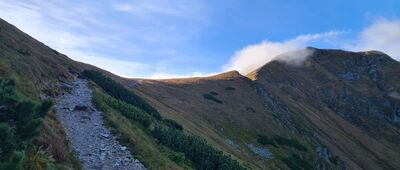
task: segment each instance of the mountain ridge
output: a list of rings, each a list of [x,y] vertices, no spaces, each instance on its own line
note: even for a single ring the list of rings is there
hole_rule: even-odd
[[[375,139],[367,139],[371,137],[362,135],[366,129],[361,130],[354,127],[354,124],[348,122],[348,120],[343,121],[337,113],[329,108],[319,109],[320,105],[326,105],[318,101],[310,100],[312,98],[317,96],[321,96],[321,94],[313,93],[314,88],[320,85],[316,85],[310,86],[310,90],[306,91],[301,90],[305,82],[306,83],[322,80],[306,80],[308,75],[327,81],[331,79],[329,83],[335,85],[335,81],[344,82],[341,86],[353,85],[349,84],[353,79],[357,79],[359,73],[361,78],[369,78],[373,86],[374,82],[374,77],[375,73],[370,71],[370,75],[367,70],[366,75],[361,75],[361,72],[356,74],[335,73],[338,75],[332,75],[332,68],[327,67],[328,61],[331,59],[345,59],[339,62],[349,61],[347,59],[354,62],[362,62],[366,64],[381,62],[395,68],[387,69],[393,71],[386,74],[389,74],[394,77],[398,73],[399,63],[383,53],[374,51],[364,52],[348,52],[341,50],[323,50],[317,49],[313,56],[306,59],[303,66],[293,66],[277,61],[273,61],[256,70],[256,71],[250,74],[246,77],[242,76],[242,78],[248,78],[246,81],[251,84],[248,89],[242,91],[250,92],[254,90],[254,86],[261,85],[261,89],[267,90],[267,94],[263,95],[270,98],[274,98],[278,100],[278,103],[269,99],[265,105],[270,108],[270,114],[275,115],[271,112],[278,112],[277,116],[282,116],[282,118],[278,118],[281,124],[287,124],[284,126],[289,126],[293,120],[289,117],[293,115],[290,110],[301,110],[302,113],[313,113],[311,118],[307,116],[302,119],[313,119],[317,118],[321,119],[321,115],[317,112],[324,112],[329,113],[329,119],[323,118],[325,123],[331,119],[336,120],[338,125],[329,125],[340,129],[342,135],[348,136],[349,134],[346,135],[346,128],[352,131],[356,134],[360,134],[354,142],[355,143],[353,148],[347,148],[350,150],[358,147],[361,151],[366,149],[360,148],[359,140],[364,140],[368,143],[366,148],[376,145],[381,149],[374,148],[370,150],[386,150],[391,156],[384,158],[387,160],[394,158],[398,159],[399,157],[398,151],[394,144],[389,144],[391,149],[384,149],[386,144],[382,145]],[[192,97],[187,97],[189,92],[202,93],[207,93],[207,91],[197,92],[199,89],[195,90],[195,89],[186,90],[186,92],[179,92],[179,89],[170,89],[173,88],[179,88],[174,86],[174,83],[168,83],[168,81],[161,81],[163,85],[155,86],[153,81],[153,86],[143,90],[152,93],[159,93],[163,91],[172,91],[173,98],[180,98],[176,96],[185,96],[185,99],[180,99],[180,101],[166,101],[171,108],[182,108],[182,106],[174,105]],[[358,161],[353,160],[353,157],[360,157],[358,156],[353,156],[359,154],[361,155],[370,154],[369,148],[365,151],[352,153],[350,157],[342,156],[350,164],[354,164],[349,166],[356,169],[361,168],[372,167],[379,168],[379,165],[374,165],[370,163],[375,161],[368,157],[358,158]],[[384,133],[393,133],[385,137],[389,138],[398,136],[399,135],[397,127],[388,127],[392,130],[388,130]],[[305,108],[298,104],[289,104],[292,103],[297,103],[302,100],[309,100],[307,105],[311,105]],[[319,130],[326,128],[329,128],[322,125],[320,121],[314,120],[309,123],[318,124]],[[202,100],[201,95],[195,99],[188,101],[191,103],[198,103]],[[172,95],[165,94],[164,96],[154,96],[153,98],[161,99],[172,97]],[[208,86],[203,88],[207,88],[218,93],[224,93],[220,90],[218,91],[214,90],[221,87],[212,87]],[[381,155],[379,156],[375,156],[378,162],[386,162],[381,160],[381,158],[386,156]],[[199,112],[204,111],[204,109],[211,106],[199,106]],[[369,90],[375,93],[376,96],[380,91],[375,88]],[[241,96],[258,96],[254,94],[248,93],[246,94],[242,94]],[[189,110],[193,111],[193,108],[189,108],[179,112],[188,112]],[[336,148],[329,142],[325,140],[325,143],[333,148]],[[393,88],[399,89],[395,82],[390,84],[394,86]],[[227,87],[234,86],[224,83],[225,85],[218,85]],[[202,80],[206,82],[213,82],[207,78]],[[334,54],[336,58],[329,58],[330,54]],[[317,75],[312,75],[312,72],[322,73]],[[255,104],[255,97],[251,100],[253,105]],[[170,87],[161,88],[159,87],[168,86],[164,83],[166,82]],[[366,126],[371,127],[368,122],[364,122]],[[145,80],[141,86],[147,86]],[[394,110],[394,115],[398,115],[398,111]],[[314,103],[321,103],[316,108]],[[332,138],[332,135],[327,135],[326,138]],[[307,68],[315,68],[315,70],[307,70]],[[304,74],[296,74],[296,72],[304,72]],[[203,85],[189,84],[193,86],[201,86]],[[215,108],[219,108],[219,104],[215,104]],[[238,110],[239,108],[232,106],[228,106]],[[234,103],[243,103],[243,101],[238,101]],[[255,120],[252,120],[252,123],[257,124]],[[151,88],[158,89],[153,92]],[[220,101],[230,100],[232,99],[223,99]],[[338,145],[336,147],[343,148],[343,146]],[[225,80],[220,80],[221,84]],[[365,147],[363,143],[360,147]],[[138,89],[145,88],[143,87],[138,87]],[[306,98],[302,96],[311,96]],[[299,127],[293,127],[294,130]],[[350,152],[341,150],[341,152]],[[389,165],[385,168],[391,168]],[[304,83],[301,79],[305,79]],[[315,127],[311,127],[311,129],[315,129]],[[358,163],[350,163],[354,161]],[[255,78],[250,77],[255,75]],[[217,79],[213,81],[216,83]],[[240,98],[239,96],[233,98]],[[287,109],[288,106],[293,105]],[[322,62],[322,65],[318,64]],[[341,65],[340,63],[335,65]],[[236,82],[236,79],[232,80]],[[239,85],[242,87],[245,85]],[[245,106],[241,107],[245,109]],[[395,116],[394,120],[397,120]],[[265,117],[264,120],[268,120]],[[274,119],[268,119],[272,121]],[[241,126],[242,128],[247,126]],[[294,74],[294,76],[289,74]],[[338,136],[334,137],[338,138]],[[339,138],[345,137],[343,136]]]

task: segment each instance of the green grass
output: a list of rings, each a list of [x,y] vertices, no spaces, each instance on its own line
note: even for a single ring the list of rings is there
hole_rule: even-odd
[[[0,121],[0,169],[7,169],[10,167],[14,167],[11,169],[51,169],[51,167],[74,167],[71,162],[62,158],[62,155],[68,152],[66,145],[60,136],[65,136],[65,134],[53,133],[55,131],[54,126],[50,127],[54,122],[50,119],[48,114],[54,102],[50,100],[41,101],[33,100],[20,93],[17,87],[16,81],[13,80],[0,78],[0,104],[1,108]],[[27,86],[32,92],[36,92],[31,86]]]
[[[157,168],[166,166],[167,161],[177,163],[172,165],[179,164],[186,169],[187,167],[192,166],[201,169],[221,169],[244,169],[237,161],[224,154],[210,145],[204,140],[196,136],[183,132],[183,126],[172,120],[159,118],[143,119],[141,117],[151,115],[133,105],[123,102],[108,95],[103,93],[99,88],[94,93],[92,99],[96,107],[104,112],[104,117],[114,133],[118,135],[121,142],[127,145],[130,149],[137,157],[141,161],[149,168]],[[193,163],[187,166],[187,159],[190,159]],[[160,159],[162,156],[167,159]],[[103,89],[107,93],[107,89]],[[171,150],[166,149],[167,146]]]
[[[103,89],[104,89],[107,94],[115,98],[116,99],[123,101],[132,105],[144,111],[145,112],[150,114],[155,118],[160,120],[161,116],[159,112],[146,101],[144,100],[133,92],[128,90],[129,89],[124,88],[124,86],[99,72],[92,70],[86,70],[82,72],[82,75],[86,78],[93,81],[99,86]]]

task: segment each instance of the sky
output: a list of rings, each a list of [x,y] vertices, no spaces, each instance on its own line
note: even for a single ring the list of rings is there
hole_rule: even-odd
[[[224,1],[200,0],[85,0],[0,0],[0,17],[40,41],[75,60],[91,64],[125,77],[148,78],[163,78],[201,76],[205,76],[237,69],[241,74],[245,74],[274,59],[277,55],[289,51],[302,49],[308,46],[319,48],[331,48],[355,51],[379,50],[400,61],[400,0],[338,0],[332,1],[310,0],[228,0]]]

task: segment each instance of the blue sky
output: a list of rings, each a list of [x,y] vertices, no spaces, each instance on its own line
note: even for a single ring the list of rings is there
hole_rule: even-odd
[[[194,0],[145,0],[141,1],[127,0],[120,0],[116,1],[106,0],[99,1],[57,0],[40,1],[36,0],[1,0],[0,5],[0,17],[4,19],[39,40],[74,59],[95,65],[125,77],[165,78],[174,77],[201,76],[218,73],[234,69],[239,71],[243,74],[264,64],[280,53],[310,46],[321,48],[340,48],[348,50],[381,50],[400,60],[400,1],[396,0],[375,1],[369,0],[343,0],[329,1],[307,0],[302,1],[284,0],[247,1],[243,0],[212,1]]]

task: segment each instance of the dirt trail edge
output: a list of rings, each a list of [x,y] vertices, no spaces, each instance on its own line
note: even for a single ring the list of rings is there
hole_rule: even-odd
[[[71,93],[66,93],[56,98],[56,102],[57,116],[65,128],[72,150],[76,153],[78,158],[81,162],[84,170],[98,169],[111,170],[115,169],[132,170],[142,170],[146,169],[139,161],[133,158],[127,147],[120,145],[116,139],[105,126],[103,123],[101,112],[94,108],[92,102],[92,89],[88,86],[88,82],[82,79],[78,79],[71,85],[72,89]]]

